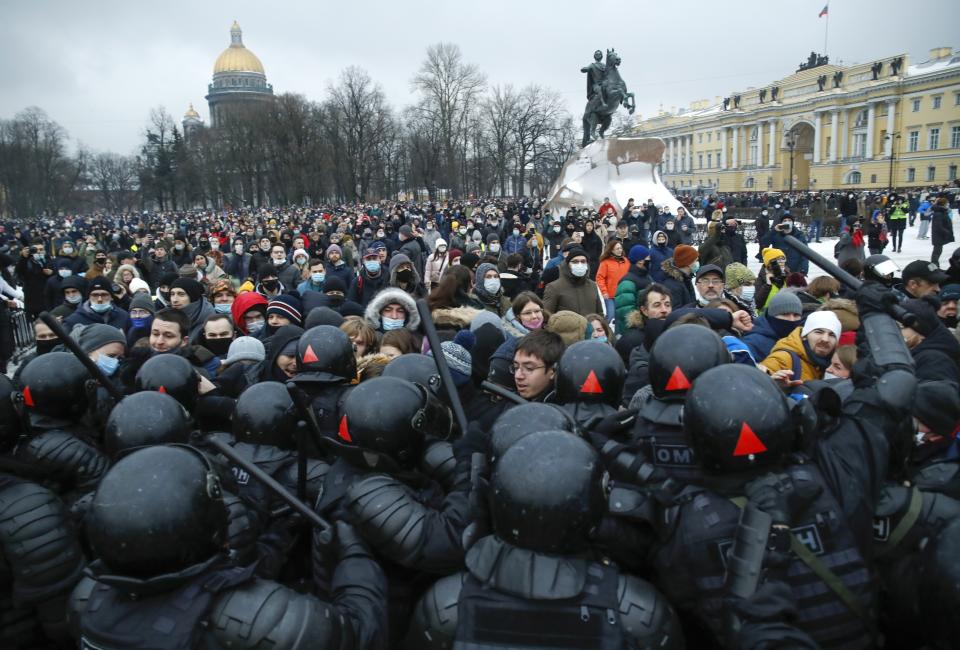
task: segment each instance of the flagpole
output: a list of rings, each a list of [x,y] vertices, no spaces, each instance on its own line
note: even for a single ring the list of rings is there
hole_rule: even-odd
[[[827,5],[827,10],[825,26],[824,49],[823,53],[825,57],[828,55],[828,47],[827,49],[828,41],[829,17],[829,5]]]

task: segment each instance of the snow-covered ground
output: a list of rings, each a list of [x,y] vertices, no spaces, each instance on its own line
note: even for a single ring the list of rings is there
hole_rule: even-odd
[[[894,254],[891,243],[884,249],[884,254],[891,258],[902,270],[906,265],[915,260],[920,259],[929,261],[932,251],[932,244],[930,239],[918,240],[919,223],[918,219],[912,227],[908,227],[904,234],[902,252]],[[956,242],[946,245],[940,257],[940,267],[946,269],[951,254],[960,243],[960,218],[957,212],[953,210],[952,219]],[[812,243],[811,247],[829,260],[834,261],[834,247],[838,238],[825,238],[819,243]],[[759,247],[758,243],[750,243],[748,247],[748,266],[756,273],[760,268],[760,262],[755,259]],[[815,278],[825,273],[811,262],[809,270],[808,279]],[[869,256],[870,252],[866,250],[864,255]]]

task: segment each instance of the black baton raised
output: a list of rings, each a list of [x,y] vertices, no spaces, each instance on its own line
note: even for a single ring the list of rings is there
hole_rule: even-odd
[[[90,357],[81,350],[78,344],[55,318],[46,311],[38,314],[38,319],[48,326],[57,336],[60,342],[75,355],[77,359],[81,362],[96,381],[118,402],[123,399],[124,395],[110,380]]]
[[[526,399],[502,386],[486,380],[481,382],[481,388],[487,391],[520,405],[528,403]]]
[[[416,302],[417,307],[424,330],[432,351],[432,355],[448,398],[462,435],[466,433],[468,425],[464,410],[455,386],[441,346],[441,342],[435,327],[429,307],[425,299],[420,298]]]

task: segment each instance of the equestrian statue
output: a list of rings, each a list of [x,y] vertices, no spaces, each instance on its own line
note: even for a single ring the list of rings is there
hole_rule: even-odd
[[[599,138],[603,138],[606,130],[610,126],[613,114],[620,105],[627,109],[632,116],[635,110],[634,94],[627,91],[626,85],[620,76],[618,69],[621,59],[613,49],[607,49],[606,62],[602,63],[603,53],[598,49],[594,54],[594,61],[580,70],[587,75],[587,103],[583,117],[584,134],[581,147],[585,147],[596,139],[595,135],[596,127],[600,127]]]

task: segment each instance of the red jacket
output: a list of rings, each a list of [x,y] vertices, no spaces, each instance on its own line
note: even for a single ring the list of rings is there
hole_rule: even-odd
[[[600,206],[598,212],[601,217],[605,215],[608,211],[612,211],[615,215],[619,213],[616,208],[611,202],[607,201]]]

